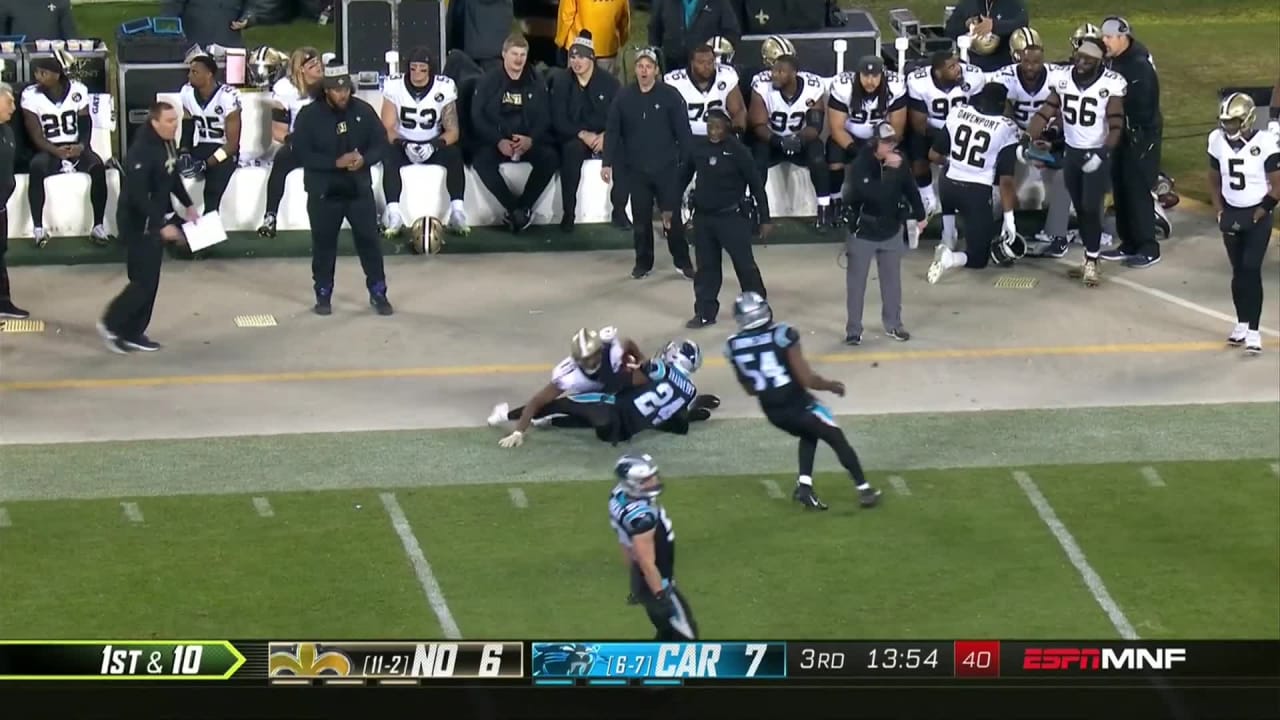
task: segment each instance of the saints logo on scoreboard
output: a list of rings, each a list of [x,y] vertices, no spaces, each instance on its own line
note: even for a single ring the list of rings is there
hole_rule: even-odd
[[[345,654],[331,650],[326,650],[320,643],[303,643],[283,645],[273,643],[270,647],[269,676],[296,676],[300,677],[331,676],[347,676],[352,674],[352,662]]]

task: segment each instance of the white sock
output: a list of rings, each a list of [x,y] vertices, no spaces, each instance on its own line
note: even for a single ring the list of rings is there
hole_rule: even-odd
[[[1244,336],[1249,332],[1248,323],[1238,322],[1231,334],[1231,337],[1240,337]]]
[[[868,482],[864,481],[863,483],[855,485],[856,489],[861,491],[869,489],[871,487]]]
[[[956,233],[956,216],[944,214],[942,217],[942,230],[944,238],[954,238]]]
[[[819,196],[817,199],[817,206],[822,207],[828,206],[830,202],[830,198],[827,196]]]
[[[104,237],[108,234],[106,229],[104,225],[100,224],[97,224],[92,227],[91,231],[91,235],[98,237]]]
[[[812,487],[812,477],[803,475],[799,477],[797,483],[801,485]]]
[[[387,208],[387,212],[389,216],[393,214],[399,216],[400,214],[400,202],[393,202],[388,204]]]
[[[460,199],[451,200],[450,205],[450,209],[455,212],[462,213],[464,212],[464,201]]]
[[[952,251],[946,256],[945,265],[946,269],[951,269],[965,266],[967,262],[967,253],[963,251]]]
[[[42,228],[44,227],[37,226],[33,227],[33,236],[37,238],[41,237],[45,235],[45,230]]]
[[[838,192],[829,195],[828,198],[830,202],[834,202],[842,200],[842,194]]]

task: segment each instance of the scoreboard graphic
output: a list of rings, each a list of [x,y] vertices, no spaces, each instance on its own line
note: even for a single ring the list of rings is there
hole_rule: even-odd
[[[1280,641],[1089,641],[1031,642],[1011,641],[699,642],[683,643],[580,641],[319,641],[147,640],[37,641],[0,641],[0,682],[95,681],[291,686],[398,685],[622,686],[803,684],[855,685],[897,680],[940,685],[1009,678],[1077,684],[1113,680],[1225,681],[1246,680],[1280,683]]]

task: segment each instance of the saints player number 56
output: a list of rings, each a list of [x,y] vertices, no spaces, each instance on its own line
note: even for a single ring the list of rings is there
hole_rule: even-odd
[[[770,387],[777,388],[784,387],[790,383],[791,379],[785,368],[779,363],[775,353],[771,350],[756,355],[750,354],[733,355],[733,360],[743,374],[751,378],[758,393]]]

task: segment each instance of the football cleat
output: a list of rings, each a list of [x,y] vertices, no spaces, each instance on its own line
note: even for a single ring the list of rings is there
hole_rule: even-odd
[[[927,280],[929,284],[936,284],[939,280],[945,270],[945,266],[951,251],[944,244],[940,244],[936,247],[934,259],[929,268],[927,274]]]
[[[1158,202],[1154,207],[1154,220],[1156,231],[1163,235],[1163,239],[1167,239],[1171,237],[1172,233],[1172,225],[1163,207]]]
[[[1245,349],[1246,355],[1255,356],[1262,354],[1262,345],[1260,337],[1255,336],[1249,338],[1246,342]]]
[[[276,214],[270,212],[265,215],[262,223],[257,231],[260,236],[266,238],[272,238],[276,237],[277,231],[277,221]]]
[[[719,408],[721,404],[721,400],[718,396],[711,394],[701,394],[696,396],[690,405],[690,409],[697,408],[705,408],[709,410],[713,410]]]
[[[869,486],[858,490],[859,498],[859,502],[862,507],[867,508],[873,507],[877,505],[881,496],[881,490]]]
[[[824,511],[828,509],[828,506],[820,500],[814,491],[811,485],[797,483],[793,495],[793,500],[801,504],[807,509],[811,510]]]
[[[497,427],[508,421],[508,416],[510,409],[508,403],[503,402],[495,405],[487,419],[487,424],[492,427]]]
[[[1240,347],[1244,345],[1247,335],[1247,325],[1245,329],[1237,328],[1231,333],[1227,339],[1227,344],[1233,347]]]
[[[1085,287],[1095,287],[1099,284],[1101,275],[1099,267],[1099,263],[1095,260],[1086,258],[1083,265],[1081,278]]]

